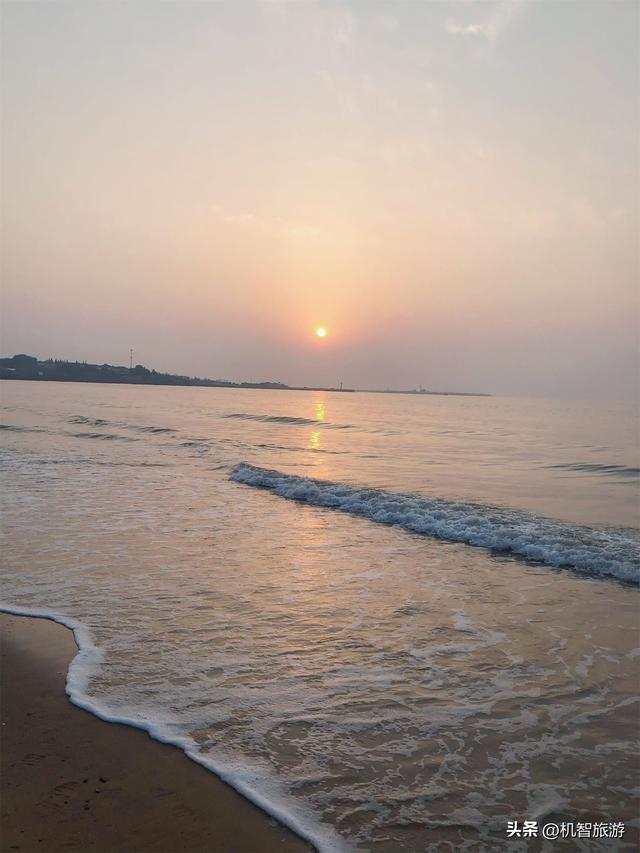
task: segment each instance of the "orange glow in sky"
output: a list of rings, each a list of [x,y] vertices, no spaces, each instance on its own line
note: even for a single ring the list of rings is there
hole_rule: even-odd
[[[637,3],[537,3],[514,0],[423,2],[245,3],[70,3],[5,3],[0,47],[3,57],[2,194],[2,356],[18,353],[128,365],[131,345],[143,365],[171,373],[320,387],[415,388],[425,381],[434,389],[484,391],[505,395],[637,398],[638,202]]]

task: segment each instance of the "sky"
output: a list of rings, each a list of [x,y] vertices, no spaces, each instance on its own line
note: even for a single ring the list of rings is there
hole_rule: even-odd
[[[301,0],[31,2],[6,0],[2,5],[2,289],[1,352],[125,364],[133,347],[134,361],[159,370],[216,378],[358,387],[446,389],[512,395],[630,398],[637,393],[639,320],[639,4],[622,0],[458,0],[454,2],[329,2]]]

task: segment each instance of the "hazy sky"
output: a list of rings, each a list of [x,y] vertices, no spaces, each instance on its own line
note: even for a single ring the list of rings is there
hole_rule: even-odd
[[[637,381],[639,242],[638,3],[561,0],[425,2],[189,2],[8,2],[3,2],[2,134],[3,294],[2,351],[127,364],[130,345],[136,360],[156,369],[235,379],[277,379],[292,383],[343,383],[360,387],[425,387],[542,395],[629,397]],[[319,324],[329,329],[323,341],[313,335]]]

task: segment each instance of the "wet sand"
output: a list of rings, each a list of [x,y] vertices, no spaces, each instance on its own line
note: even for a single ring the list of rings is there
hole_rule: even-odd
[[[309,846],[263,813],[211,773],[189,760],[179,749],[153,741],[145,732],[122,725],[107,723],[72,705],[63,690],[68,666],[77,649],[71,631],[48,620],[0,615],[2,692],[0,769],[1,773],[2,851],[71,851],[115,853],[122,851],[219,851],[223,852],[308,851]]]

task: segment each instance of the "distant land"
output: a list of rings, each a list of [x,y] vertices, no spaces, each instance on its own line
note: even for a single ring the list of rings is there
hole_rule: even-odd
[[[337,387],[290,386],[278,381],[252,382],[234,382],[229,380],[201,378],[158,372],[139,364],[131,367],[54,359],[50,358],[42,361],[33,356],[25,354],[18,354],[11,357],[0,358],[0,379],[38,381],[79,382],[123,384],[157,385],[263,389],[270,390],[309,390],[353,393],[357,389]],[[369,393],[409,394],[449,396],[492,396],[484,393],[440,391],[431,391],[422,388],[402,390],[378,389],[362,389]]]

